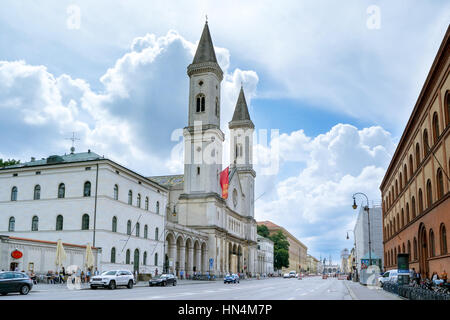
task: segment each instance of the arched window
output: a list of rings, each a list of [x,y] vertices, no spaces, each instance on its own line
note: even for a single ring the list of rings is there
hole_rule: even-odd
[[[437,112],[434,112],[433,117],[433,143],[436,144],[438,140],[440,134],[439,129],[439,121]]]
[[[409,261],[413,260],[412,259],[411,247],[411,243],[410,240],[408,240],[407,245],[407,250],[408,250],[407,252],[409,256]]]
[[[430,148],[429,144],[428,137],[427,129],[424,129],[423,136],[423,154],[424,158],[426,157],[428,153]]]
[[[405,224],[404,215],[404,210],[402,207],[401,212],[401,228],[403,228]]]
[[[196,112],[204,112],[205,110],[205,96],[203,94],[199,94],[196,99]]]
[[[409,161],[409,168],[410,166],[409,170],[410,174],[408,175],[410,175],[410,179],[412,178],[413,174],[413,158],[412,154],[410,154]]]
[[[417,240],[414,236],[413,244],[414,258],[414,260],[417,260],[418,250],[417,244]]]
[[[395,183],[395,197],[397,198],[399,193],[398,184],[398,180],[396,180]]]
[[[158,242],[159,236],[159,230],[157,227],[155,230],[155,240],[157,240]]]
[[[84,214],[82,217],[82,230],[89,230],[89,216],[88,214]]]
[[[156,213],[159,214],[160,209],[160,205],[158,200],[156,203]]]
[[[406,253],[405,247],[405,243],[403,243],[402,246],[402,253]]]
[[[409,203],[406,203],[406,223],[408,224],[410,221],[410,216]]]
[[[112,219],[112,232],[117,232],[117,218],[115,215]]]
[[[65,198],[65,187],[64,183],[61,183],[58,188],[58,198]]]
[[[147,239],[148,237],[148,227],[146,224],[144,227],[144,238]]]
[[[415,197],[413,196],[411,200],[411,206],[412,214],[412,218],[413,220],[416,216],[416,208]]]
[[[435,242],[434,233],[432,229],[430,229],[429,234],[430,250],[430,257],[434,257],[435,255]]]
[[[400,193],[403,189],[403,181],[402,174],[400,171],[399,177],[400,191]]]
[[[406,187],[408,181],[407,172],[407,165],[405,162],[403,171],[404,181],[404,186]]]
[[[87,183],[86,181],[84,185],[84,189],[83,196],[86,197],[90,197],[91,195],[91,184],[88,180]]]
[[[137,199],[137,207],[141,208],[141,196],[142,195],[138,194]]]
[[[132,225],[131,220],[128,220],[127,225],[127,235],[131,235],[131,229]]]
[[[420,188],[418,194],[419,201],[418,206],[419,206],[419,210],[418,211],[420,215],[422,213],[424,208],[423,203],[423,196],[422,191]]]
[[[396,219],[397,223],[397,231],[401,230],[400,229],[400,217],[398,213],[397,214],[397,221]]]
[[[138,223],[136,223],[136,229],[135,233],[136,237],[139,237],[140,235],[140,224]]]
[[[130,251],[131,250],[127,249],[126,254],[126,264],[130,264]]]
[[[56,221],[56,230],[59,231],[63,230],[63,217],[62,215],[58,215]]]
[[[437,173],[437,199],[441,199],[444,195],[444,185],[443,174],[441,168],[438,168]]]
[[[397,264],[397,248],[394,248],[394,265]]]
[[[34,189],[34,195],[33,199],[35,200],[39,200],[40,199],[40,195],[41,189],[40,185],[36,185]]]
[[[158,253],[155,253],[154,260],[154,265],[157,266],[158,264]]]
[[[441,255],[444,255],[448,253],[447,244],[446,228],[444,224],[442,223],[440,227],[440,241]]]
[[[14,232],[15,230],[15,219],[14,217],[10,217],[9,219],[8,230],[10,232]]]
[[[420,147],[418,142],[416,145],[416,171],[419,167],[420,163]]]
[[[33,216],[32,221],[31,231],[38,231],[38,227],[39,219],[37,216]]]
[[[143,265],[147,265],[147,252],[145,251],[143,255]]]
[[[145,202],[145,210],[149,210],[149,199],[150,198],[146,197]]]
[[[427,191],[427,208],[430,208],[433,202],[432,193],[432,188],[431,181],[429,178],[427,181],[427,187],[426,185]]]
[[[111,257],[110,262],[112,263],[116,263],[116,249],[113,247],[111,250]]]
[[[132,205],[132,190],[129,190],[128,197],[128,204],[131,205]]]
[[[18,190],[16,186],[14,186],[11,190],[11,201],[17,201],[17,198]]]
[[[118,198],[119,188],[117,184],[114,186],[114,200],[118,200]]]

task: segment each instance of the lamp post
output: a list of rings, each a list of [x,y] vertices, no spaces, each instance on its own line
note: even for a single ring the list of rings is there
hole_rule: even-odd
[[[355,196],[357,195],[361,195],[365,197],[367,201],[367,206],[366,206],[362,209],[365,211],[367,211],[368,217],[368,234],[369,242],[368,240],[369,248],[369,266],[372,265],[371,252],[371,246],[370,227],[370,222],[369,205],[369,201],[367,196],[363,193],[358,192],[358,193],[353,194],[353,198],[354,202],[353,203],[352,208],[356,210],[358,206],[357,207]]]

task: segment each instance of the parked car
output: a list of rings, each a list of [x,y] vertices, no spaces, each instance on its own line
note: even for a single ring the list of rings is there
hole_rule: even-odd
[[[149,280],[149,286],[166,286],[169,284],[173,284],[171,285],[176,286],[177,282],[177,279],[175,275],[171,274],[163,274],[159,276],[157,276]]]
[[[398,270],[393,269],[385,272],[380,276],[378,277],[378,281],[381,287],[387,282],[397,282],[398,276]]]
[[[289,274],[290,279],[291,278],[295,278],[297,274],[297,272],[295,271],[290,271]]]
[[[7,271],[5,272],[0,272],[0,295],[6,295],[9,293],[13,293],[17,292],[23,295],[27,295],[33,287],[33,282],[30,277],[26,274],[22,272]]]
[[[100,287],[112,289],[112,290],[117,288],[117,286],[127,286],[128,289],[132,289],[134,284],[135,284],[135,280],[133,275],[130,271],[126,270],[110,270],[112,271],[107,271],[98,276],[94,276],[90,281],[90,289],[96,289]]]
[[[290,274],[288,273],[284,273],[283,278],[290,278]]]

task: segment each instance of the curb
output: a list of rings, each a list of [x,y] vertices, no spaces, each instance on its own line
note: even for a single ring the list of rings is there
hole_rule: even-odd
[[[356,296],[353,291],[348,285],[345,281],[344,283],[349,292],[351,297],[352,297],[352,300],[359,300]]]

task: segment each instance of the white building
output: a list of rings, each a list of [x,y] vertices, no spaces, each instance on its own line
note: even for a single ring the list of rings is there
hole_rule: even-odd
[[[89,151],[85,153],[73,153],[62,156],[51,156],[46,159],[32,161],[0,169],[0,234],[27,239],[55,242],[59,239],[67,243],[82,245],[90,244],[103,250],[98,266],[99,270],[114,268],[123,268],[145,274],[154,273],[157,268],[161,271],[163,266],[165,209],[167,198],[167,189],[148,179],[112,161]]]
[[[266,275],[274,273],[274,245],[273,241],[267,238],[257,235],[257,244],[258,242],[257,249],[258,247],[257,253],[256,272],[261,275],[265,274]]]

